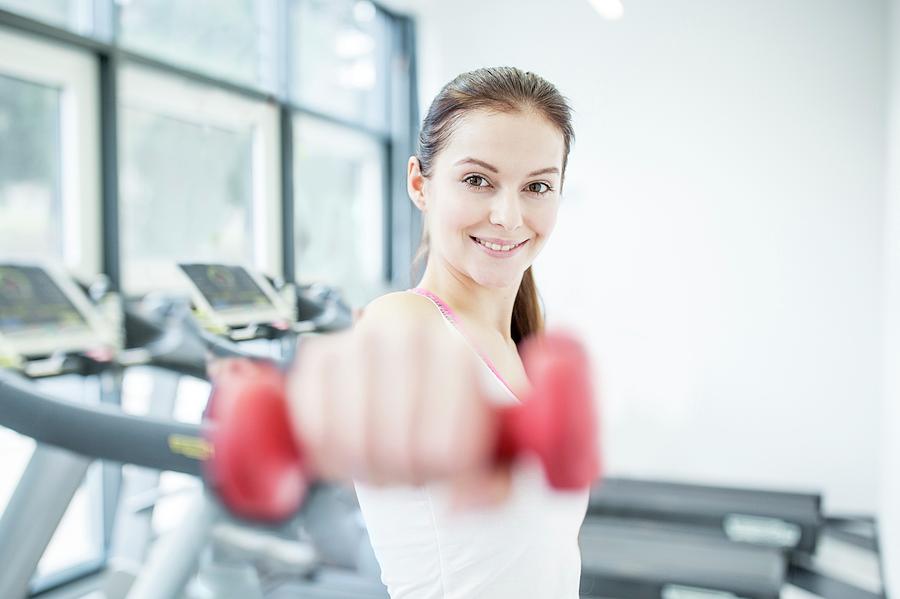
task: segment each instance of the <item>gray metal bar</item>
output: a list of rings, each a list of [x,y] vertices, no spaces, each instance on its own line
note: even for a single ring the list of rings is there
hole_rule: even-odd
[[[28,596],[29,582],[66,511],[68,506],[82,481],[92,460],[57,448],[37,446],[0,520],[0,597],[7,599],[23,599]]]
[[[110,559],[121,559],[138,564],[144,562],[153,539],[152,523],[153,509],[136,513],[127,500],[155,490],[159,487],[160,473],[155,470],[129,467],[127,475],[123,477],[123,490],[120,495],[124,500],[117,503],[116,518],[110,550]],[[147,416],[158,418],[172,418],[180,376],[167,370],[154,370],[152,394]]]
[[[381,130],[349,120],[331,115],[306,106],[290,102],[284,102],[283,104],[295,112],[332,124],[358,132],[362,133],[379,140],[384,141],[389,139],[389,134]]]
[[[629,518],[680,522],[704,528],[724,538],[792,549],[796,548],[809,553],[814,551],[822,521],[820,495],[811,493],[794,493],[621,478],[606,478],[591,494],[588,514]]]
[[[627,597],[635,599],[658,599],[666,596],[666,589],[681,589],[681,596],[687,596],[685,588],[726,594],[747,599],[778,599],[786,574],[786,560],[782,552],[776,548],[737,543],[693,531],[668,529],[655,524],[624,521],[611,519],[588,519],[582,528],[579,540],[582,551],[582,595],[592,597]]]
[[[199,494],[186,512],[181,525],[163,536],[156,542],[147,561],[127,596],[127,599],[176,599],[182,596],[184,589],[197,567],[200,555],[210,537],[211,529],[220,516],[220,509],[215,502],[204,494]]]
[[[113,463],[103,463],[101,476],[102,484],[103,539],[104,554],[108,552],[111,544],[114,523],[121,490],[122,476],[121,465]],[[124,371],[115,371],[100,374],[100,402],[119,408],[121,405],[121,393],[124,376]]]
[[[282,257],[283,267],[282,272],[285,283],[294,283],[296,279],[295,217],[294,162],[294,153],[293,114],[291,110],[281,106],[279,113],[281,131],[280,138],[282,214]]]
[[[392,64],[391,99],[391,113],[392,143],[389,156],[391,219],[391,267],[389,272],[393,286],[400,288],[410,287],[414,283],[410,269],[411,259],[417,247],[421,225],[418,216],[418,212],[408,198],[406,185],[406,163],[409,156],[415,153],[419,122],[416,86],[415,29],[410,19],[400,18],[394,22],[395,38],[395,60]]]
[[[41,37],[48,40],[95,52],[109,52],[110,45],[98,40],[72,32],[67,29],[51,25],[6,9],[0,9],[0,24]]]
[[[116,291],[121,291],[120,234],[118,169],[118,52],[114,50],[99,53],[99,114],[101,142],[100,146],[101,188],[102,271],[109,279],[111,288]]]

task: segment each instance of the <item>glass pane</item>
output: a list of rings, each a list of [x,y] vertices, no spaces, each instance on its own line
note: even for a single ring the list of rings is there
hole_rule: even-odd
[[[354,305],[362,305],[381,292],[384,285],[385,238],[384,149],[379,142],[363,134],[303,117],[295,117],[295,242],[298,281],[305,283],[317,281],[339,286]]]
[[[65,27],[73,24],[76,19],[78,0],[0,0],[0,8],[21,14],[28,17],[42,20],[51,24]]]
[[[0,75],[0,178],[0,256],[27,258],[60,258],[62,253],[61,202],[60,111],[61,90]]]
[[[251,128],[230,130],[128,107],[121,110],[121,238],[124,284],[126,290],[139,289],[144,281],[157,279],[178,261],[193,260],[212,260],[250,263],[253,259],[252,228],[252,176],[253,132]]]
[[[387,81],[391,41],[391,23],[389,18],[379,11],[367,0],[298,0],[292,3],[290,16],[291,36],[293,41],[291,95],[302,105],[381,130],[388,130],[387,104],[388,86]]]
[[[274,78],[274,52],[276,37],[274,33],[274,0],[132,0],[122,3],[120,33],[123,45],[131,49],[196,70],[207,72],[213,75],[270,89]]]

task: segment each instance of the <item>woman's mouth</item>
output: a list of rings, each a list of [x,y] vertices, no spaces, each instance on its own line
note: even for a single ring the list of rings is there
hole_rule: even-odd
[[[529,240],[527,239],[520,242],[516,242],[508,240],[487,240],[472,236],[469,238],[486,253],[491,256],[501,258],[507,258],[517,253]]]

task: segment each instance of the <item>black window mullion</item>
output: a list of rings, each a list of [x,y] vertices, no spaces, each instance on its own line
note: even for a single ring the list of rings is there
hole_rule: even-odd
[[[294,149],[293,112],[289,107],[282,105],[279,110],[280,130],[281,193],[282,235],[282,267],[284,281],[291,284],[296,282],[295,225]]]
[[[382,166],[383,174],[383,208],[384,212],[383,223],[384,236],[383,249],[383,282],[390,284],[394,279],[394,258],[393,254],[394,242],[394,213],[394,179],[394,144],[388,141],[384,146],[384,157]]]
[[[117,51],[99,54],[99,104],[100,142],[101,195],[102,271],[109,279],[113,291],[121,291],[120,218],[118,175],[118,59]]]

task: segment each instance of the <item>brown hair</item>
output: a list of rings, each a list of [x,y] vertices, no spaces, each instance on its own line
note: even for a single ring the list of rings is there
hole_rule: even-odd
[[[535,74],[512,67],[481,68],[461,74],[444,86],[433,101],[421,127],[416,155],[420,163],[421,174],[426,177],[431,175],[435,157],[446,145],[456,125],[467,112],[482,109],[504,112],[513,112],[531,110],[537,112],[558,127],[564,138],[564,151],[561,176],[561,184],[564,179],[568,156],[574,132],[571,120],[571,109],[566,100],[552,84]],[[524,273],[515,301],[511,323],[512,338],[517,344],[530,335],[542,332],[545,326],[531,266]],[[413,267],[427,256],[429,249],[427,229],[423,221],[422,239],[413,261]]]

